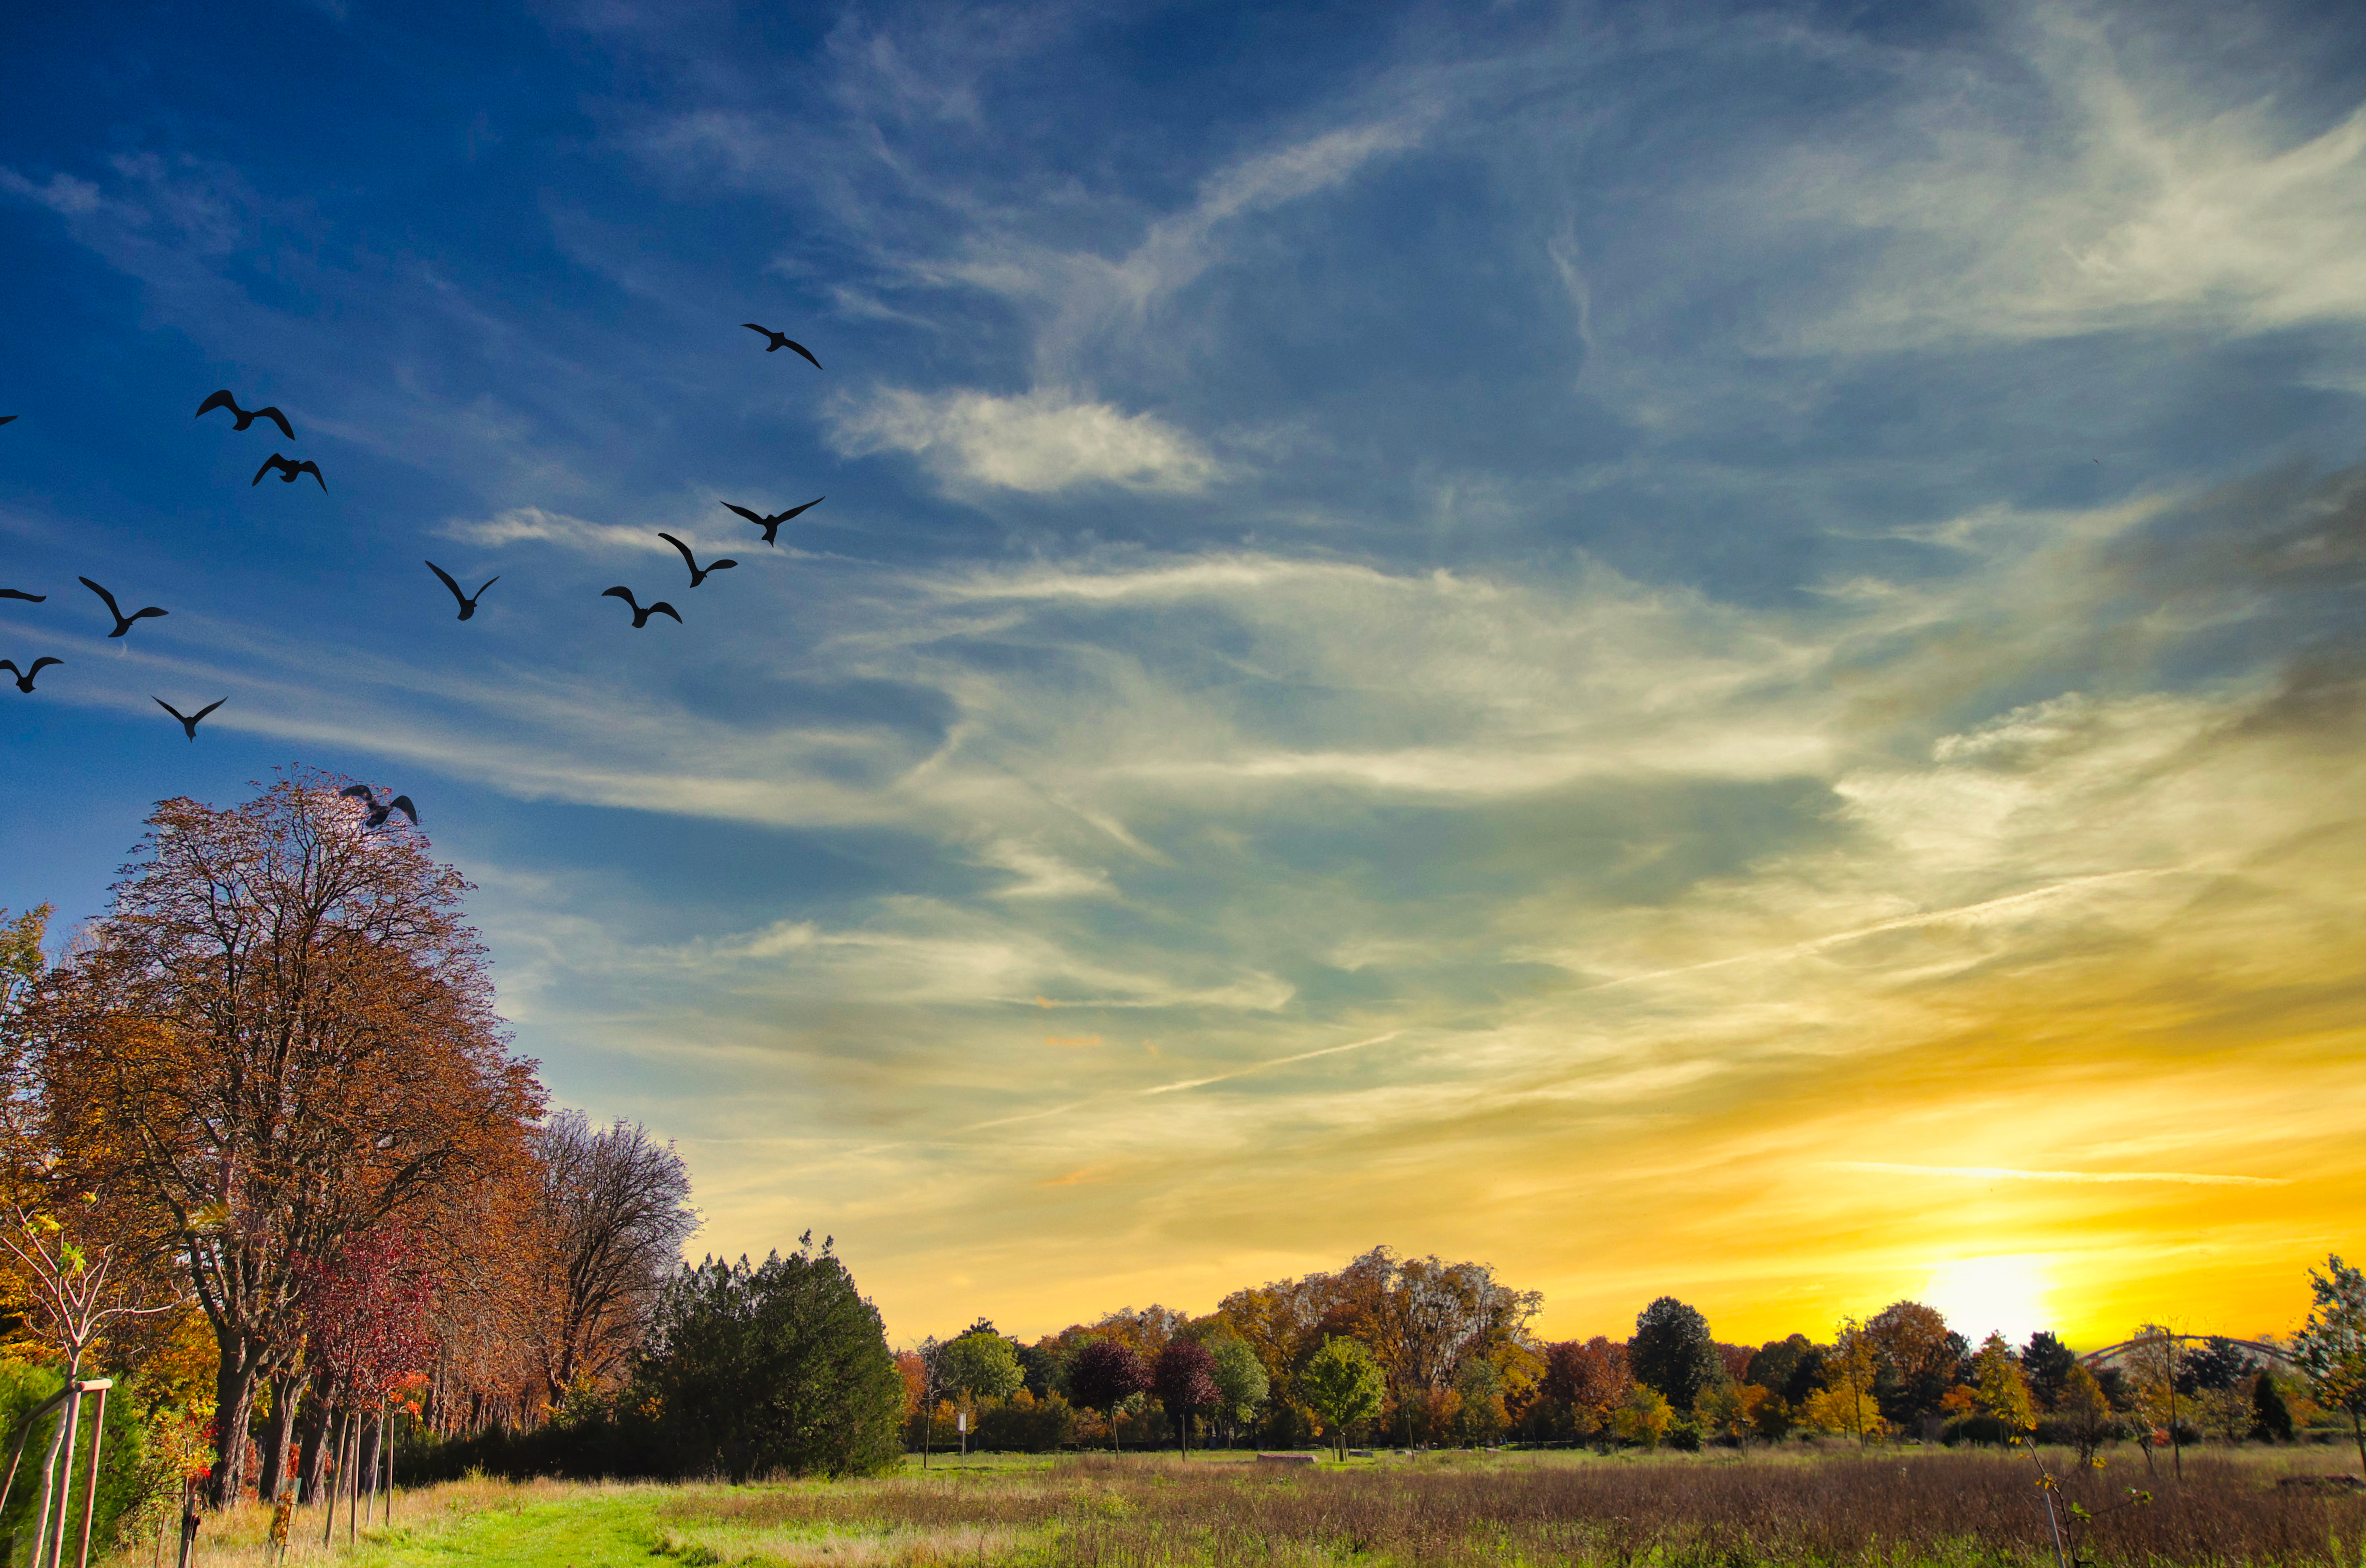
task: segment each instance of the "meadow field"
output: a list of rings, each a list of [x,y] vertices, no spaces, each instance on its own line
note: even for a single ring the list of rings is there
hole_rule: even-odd
[[[1246,1455],[943,1459],[878,1479],[728,1485],[463,1480],[401,1493],[389,1523],[324,1551],[317,1512],[299,1514],[289,1558],[323,1568],[332,1556],[362,1568],[467,1562],[494,1568],[767,1565],[1091,1565],[1095,1568],[1217,1568],[1221,1565],[1605,1564],[1621,1568],[1748,1568],[1752,1564],[1955,1568],[2056,1562],[2043,1501],[2028,1455],[1904,1449],[1858,1453],[1610,1456],[1572,1452],[1397,1455],[1304,1468],[1261,1465]],[[2097,1516],[2067,1543],[2070,1557],[2104,1568],[2180,1568],[2254,1563],[2359,1564],[2366,1540],[2366,1495],[2277,1483],[2338,1471],[2339,1450],[2316,1448],[2188,1453],[2180,1483],[2124,1449],[2101,1470],[2065,1477],[2063,1496]],[[197,1558],[204,1568],[263,1568],[265,1514],[250,1505],[209,1520]],[[2128,1486],[2150,1491],[2149,1504],[2131,1504]]]

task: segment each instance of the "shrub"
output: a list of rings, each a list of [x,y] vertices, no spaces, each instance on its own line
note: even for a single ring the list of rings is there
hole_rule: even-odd
[[[93,1556],[116,1546],[117,1526],[140,1507],[148,1483],[143,1465],[144,1428],[127,1390],[119,1385],[108,1397],[104,1425],[97,1509],[93,1527]],[[63,1372],[53,1367],[0,1360],[0,1442],[12,1451],[27,1416],[64,1385]],[[38,1465],[55,1429],[55,1411],[42,1417],[27,1439],[17,1483],[5,1513],[0,1513],[0,1537],[21,1540],[28,1551],[39,1491]],[[81,1516],[84,1472],[78,1459],[72,1471],[76,1529]],[[77,1453],[86,1456],[91,1404],[86,1402],[76,1442]]]
[[[1064,1397],[1053,1392],[1040,1400],[1022,1389],[1009,1400],[984,1409],[977,1420],[975,1444],[980,1450],[1032,1452],[1053,1451],[1075,1442],[1076,1435],[1076,1413]]]
[[[638,1392],[654,1404],[667,1467],[676,1473],[722,1472],[738,1480],[771,1472],[844,1474],[876,1472],[898,1462],[903,1387],[878,1314],[827,1246],[813,1253],[808,1232],[795,1254],[772,1254],[758,1268],[710,1258],[670,1280],[653,1316],[659,1349],[643,1364]]]

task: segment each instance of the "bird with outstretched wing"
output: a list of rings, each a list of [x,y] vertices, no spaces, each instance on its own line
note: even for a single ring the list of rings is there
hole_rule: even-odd
[[[276,451],[259,467],[251,481],[251,488],[259,484],[265,474],[277,469],[284,483],[293,484],[301,474],[310,473],[325,492],[325,482],[316,463],[311,460],[292,461]]]
[[[472,618],[478,607],[478,598],[499,579],[497,574],[479,588],[476,595],[464,594],[458,581],[431,560],[424,563],[444,582],[460,606],[456,619],[465,622]]]
[[[251,411],[241,409],[231,391],[226,389],[215,391],[201,403],[195,417],[200,417],[217,408],[226,409],[234,416],[236,431],[243,432],[258,418],[268,419],[278,426],[287,439],[293,441],[295,437],[290,423],[282,412],[275,406],[267,406]]]
[[[77,580],[100,598],[115,619],[116,626],[106,635],[110,638],[122,638],[140,619],[167,616],[169,612],[160,607],[148,606],[126,615],[121,612],[114,596],[104,587],[87,577],[82,577]]]
[[[340,790],[340,795],[363,801],[366,813],[364,827],[368,829],[379,829],[387,824],[392,813],[399,810],[417,828],[420,818],[408,795],[399,795],[381,801],[367,784],[355,784]]]
[[[227,699],[221,699],[198,710],[195,715],[185,715],[160,697],[154,697],[151,698],[183,725],[188,739],[193,742],[196,737],[197,724],[224,703]]]
[[[776,352],[784,347],[792,350],[806,359],[817,369],[822,368],[817,359],[806,346],[789,338],[784,334],[753,322],[743,323],[747,328],[769,338],[767,353]]]
[[[0,669],[8,671],[15,679],[15,683],[21,694],[31,694],[34,691],[34,680],[44,667],[63,664],[63,660],[44,656],[34,660],[28,669],[19,670],[13,660],[0,660]]]
[[[739,516],[763,529],[763,542],[777,547],[777,530],[782,524],[793,520],[803,513],[825,500],[824,496],[775,514],[768,516],[735,503],[717,502]]]

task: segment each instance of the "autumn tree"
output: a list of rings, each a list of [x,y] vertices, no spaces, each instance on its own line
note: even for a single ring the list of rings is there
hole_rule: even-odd
[[[2139,1441],[2150,1467],[2159,1435],[2165,1435],[2170,1445],[2175,1471],[2181,1478],[2181,1455],[2186,1422],[2191,1414],[2190,1398],[2181,1393],[2185,1357],[2180,1337],[2165,1325],[2145,1324],[2138,1327],[2126,1363],[2134,1406],[2140,1418]]]
[[[2012,1350],[2000,1333],[1990,1332],[1974,1359],[1976,1401],[1982,1412],[2001,1424],[2009,1432],[2017,1434],[2030,1431],[2035,1424],[2029,1382]]]
[[[431,1288],[410,1235],[391,1224],[351,1237],[335,1260],[308,1269],[299,1298],[305,1337],[305,1384],[320,1404],[324,1437],[337,1460],[339,1475],[365,1476],[375,1468],[381,1418],[401,1387],[426,1368],[433,1357],[427,1312]],[[285,1464],[285,1438],[266,1448],[264,1495],[274,1496]]]
[[[698,1225],[687,1168],[670,1145],[656,1142],[641,1125],[620,1121],[595,1130],[581,1112],[563,1110],[533,1133],[528,1145],[535,1157],[535,1209],[532,1237],[543,1314],[535,1347],[550,1404],[558,1406],[580,1382],[604,1385],[617,1380],[639,1346],[657,1295],[682,1263],[681,1247]]]
[[[1526,1325],[1542,1304],[1538,1292],[1515,1291],[1497,1281],[1490,1266],[1475,1262],[1446,1263],[1435,1256],[1395,1260],[1386,1248],[1376,1248],[1358,1262],[1377,1287],[1357,1302],[1358,1338],[1369,1345],[1387,1376],[1409,1439],[1411,1408],[1417,1403],[1433,1400],[1453,1389],[1466,1362],[1476,1357],[1500,1363],[1509,1352],[1526,1350]]]
[[[1970,1349],[1966,1341],[1948,1327],[1944,1314],[1923,1303],[1903,1299],[1887,1306],[1864,1324],[1864,1335],[1876,1360],[1876,1390],[1884,1418],[1901,1425],[1937,1409],[1955,1379],[1957,1366]]]
[[[2326,1273],[2311,1272],[2314,1308],[2293,1344],[2293,1359],[2309,1381],[2312,1394],[2324,1406],[2343,1411],[2350,1418],[2362,1468],[2366,1470],[2366,1272],[2344,1263],[2339,1255],[2329,1256]]]
[[[111,1196],[80,1190],[76,1171],[59,1156],[57,1123],[49,1110],[22,1021],[43,974],[42,947],[51,907],[44,904],[10,921],[0,909],[0,1272],[8,1277],[14,1306],[36,1338],[62,1355],[69,1381],[80,1375],[84,1359],[111,1324],[170,1312],[176,1303],[170,1279],[160,1278],[162,1258],[135,1246]]]
[[[1153,1387],[1170,1419],[1176,1423],[1179,1451],[1187,1458],[1190,1417],[1200,1410],[1216,1405],[1221,1396],[1215,1378],[1214,1358],[1203,1345],[1190,1339],[1177,1337],[1162,1350],[1152,1371]]]
[[[1655,1389],[1639,1382],[1630,1385],[1610,1414],[1609,1427],[1618,1439],[1654,1450],[1673,1425],[1674,1414],[1669,1401]]]
[[[1578,1437],[1595,1437],[1606,1432],[1611,1414],[1632,1385],[1626,1346],[1598,1336],[1585,1342],[1569,1341],[1553,1344],[1546,1349],[1543,1394],[1565,1409],[1572,1430]]]
[[[49,976],[28,1010],[34,1066],[74,1179],[144,1217],[146,1247],[177,1255],[220,1346],[213,1501],[224,1504],[241,1492],[256,1386],[299,1354],[300,1283],[360,1233],[420,1206],[457,1175],[519,1157],[525,1123],[541,1110],[531,1066],[505,1055],[479,946],[458,915],[465,881],[431,859],[414,829],[371,830],[332,777],[286,775],[254,800],[220,811],[185,798],[162,802],[88,949]]]
[[[1138,1352],[1114,1339],[1096,1339],[1082,1348],[1070,1370],[1069,1398],[1078,1406],[1101,1412],[1109,1424],[1113,1449],[1117,1448],[1117,1424],[1119,1409],[1135,1395],[1147,1391],[1151,1385],[1151,1371]]]
[[[1705,1317],[1697,1311],[1672,1296],[1662,1296],[1651,1303],[1638,1316],[1636,1331],[1628,1347],[1628,1365],[1635,1381],[1659,1392],[1675,1409],[1691,1410],[1703,1389],[1724,1380],[1724,1369]]]
[[[1704,1436],[1730,1440],[1738,1447],[1745,1447],[1749,1438],[1758,1434],[1757,1418],[1762,1406],[1772,1395],[1759,1385],[1726,1381],[1705,1386],[1693,1410],[1694,1423]]]
[[[1823,1430],[1842,1433],[1857,1438],[1861,1444],[1882,1432],[1884,1423],[1875,1391],[1880,1366],[1874,1343],[1865,1327],[1853,1318],[1843,1318],[1833,1345],[1822,1355],[1824,1387],[1812,1393],[1802,1407],[1802,1415],[1812,1425]]]
[[[2054,1417],[2071,1442],[2082,1466],[2090,1463],[2098,1450],[2112,1433],[2111,1406],[2096,1377],[2083,1365],[2074,1360],[2063,1376],[2060,1390],[2054,1402]]]

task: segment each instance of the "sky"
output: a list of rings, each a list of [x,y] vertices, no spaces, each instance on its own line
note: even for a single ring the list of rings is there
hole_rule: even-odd
[[[1663,1292],[1751,1342],[1923,1298],[1966,1333],[2290,1330],[2325,1254],[2364,1247],[2366,724],[2366,26],[2341,6],[1628,4],[414,4],[28,11],[0,70],[1,577],[0,657],[60,657],[28,696],[0,687],[0,905],[93,919],[161,797],[233,804],[282,767],[321,768],[411,795],[435,852],[467,874],[507,1018],[559,1102],[677,1143],[717,1253],[830,1235],[899,1343],[987,1317],[1029,1336],[1155,1300],[1198,1314],[1232,1290],[1390,1247],[1482,1261],[1546,1298],[1541,1333],[1620,1336]],[[215,388],[286,411],[297,435],[190,412]],[[80,575],[169,613],[115,640]],[[696,587],[659,530],[738,563]],[[820,497],[769,546],[723,503],[773,513]],[[248,478],[275,451],[318,462],[322,484]],[[490,588],[468,622],[423,561]],[[637,631],[611,584],[678,607]],[[154,702],[223,705],[187,739]]]

